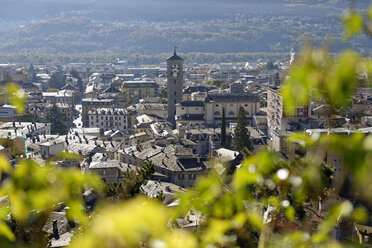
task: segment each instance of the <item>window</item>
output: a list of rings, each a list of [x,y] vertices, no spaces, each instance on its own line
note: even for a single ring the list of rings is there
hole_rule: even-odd
[[[236,114],[232,111],[231,111],[227,114],[230,116],[234,116]]]
[[[179,174],[178,177],[179,180],[184,180],[184,174]]]
[[[215,107],[218,107],[220,105],[216,104]]]
[[[196,174],[192,173],[190,174],[189,175],[189,179],[191,180],[195,180],[195,175]]]
[[[221,115],[222,114],[218,111],[217,111],[213,114],[217,116]]]

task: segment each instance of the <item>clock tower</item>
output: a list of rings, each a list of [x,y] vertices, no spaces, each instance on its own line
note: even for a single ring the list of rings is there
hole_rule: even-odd
[[[175,125],[176,104],[182,102],[183,77],[183,59],[176,54],[176,48],[175,46],[173,55],[167,59],[167,89],[168,111],[168,121],[174,125]]]

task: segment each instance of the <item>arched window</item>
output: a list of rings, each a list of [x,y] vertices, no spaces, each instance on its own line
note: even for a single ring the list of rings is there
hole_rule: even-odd
[[[221,115],[222,114],[218,111],[217,111],[213,114],[217,116]]]
[[[230,116],[234,116],[236,114],[232,111],[231,111],[227,114]]]

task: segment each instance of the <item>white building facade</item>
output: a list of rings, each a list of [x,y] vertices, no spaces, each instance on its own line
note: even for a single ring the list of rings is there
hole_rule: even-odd
[[[227,94],[221,93],[215,94],[208,94],[205,100],[204,108],[206,125],[217,125],[221,124],[222,120],[223,110],[225,111],[225,118],[227,123],[236,122],[240,106],[244,108],[247,117],[251,117],[256,114],[259,110],[260,106],[260,102],[258,96],[248,93]]]
[[[110,130],[128,130],[128,117],[127,112],[125,109],[121,108],[96,108],[98,109],[93,109],[88,112],[89,127],[91,127],[100,128],[105,131]]]

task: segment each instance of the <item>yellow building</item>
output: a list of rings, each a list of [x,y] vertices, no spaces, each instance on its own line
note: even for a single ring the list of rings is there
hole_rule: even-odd
[[[123,90],[129,92],[131,98],[135,103],[139,100],[144,98],[155,97],[158,95],[158,88],[159,88],[158,84],[153,81],[126,81],[128,82],[124,82],[122,86]]]
[[[25,139],[21,137],[17,137],[11,136],[13,137],[0,137],[0,154],[4,155],[5,156],[9,159],[22,154],[25,152]]]

